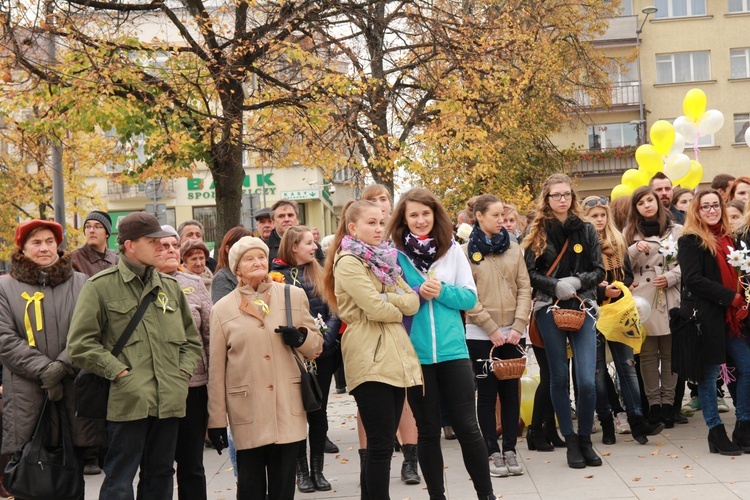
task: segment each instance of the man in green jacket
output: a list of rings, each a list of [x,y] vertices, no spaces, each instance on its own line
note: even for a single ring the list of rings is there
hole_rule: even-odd
[[[163,248],[160,238],[171,235],[162,230],[156,218],[149,214],[139,212],[128,215],[120,221],[118,239],[121,257],[118,265],[100,273],[87,282],[79,295],[68,336],[68,353],[73,364],[111,381],[106,421],[109,448],[104,464],[105,479],[100,490],[100,499],[133,499],[132,483],[140,465],[138,499],[170,499],[173,494],[173,465],[179,419],[185,415],[188,382],[200,358],[201,344],[187,300],[176,280],[154,270],[163,260]],[[157,299],[150,304],[119,356],[115,357],[111,352],[141,302],[155,288]]]

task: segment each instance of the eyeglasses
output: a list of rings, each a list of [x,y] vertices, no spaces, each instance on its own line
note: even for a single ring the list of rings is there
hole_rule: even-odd
[[[94,225],[90,225],[88,224],[84,226],[84,231],[95,230],[101,230],[105,229],[103,225],[98,224]]]
[[[572,192],[568,192],[564,193],[554,193],[548,194],[548,197],[553,199],[555,201],[559,201],[564,198],[564,199],[569,200],[572,198]]]
[[[603,197],[599,197],[601,198],[591,199],[589,200],[584,202],[585,207],[590,207],[588,208],[599,206],[607,206],[608,202],[607,198]]]
[[[178,243],[167,243],[163,245],[166,250],[172,249],[178,252],[179,254],[180,244]]]
[[[717,203],[715,204],[710,204],[712,205],[705,204],[700,206],[700,210],[703,212],[709,212],[712,210],[719,212],[721,211],[721,205]]]

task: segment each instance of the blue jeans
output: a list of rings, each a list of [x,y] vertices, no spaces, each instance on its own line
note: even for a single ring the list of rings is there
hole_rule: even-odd
[[[535,314],[546,352],[550,371],[550,387],[552,402],[563,435],[574,434],[570,404],[566,340],[569,339],[572,350],[578,394],[576,405],[578,421],[578,435],[589,436],[592,428],[596,401],[595,375],[596,371],[596,332],[594,319],[587,314],[583,325],[580,330],[573,332],[560,330],[555,323],[551,312],[545,306]],[[577,308],[580,303],[575,299],[560,302],[560,307]]]
[[[133,482],[136,472],[140,469],[137,498],[141,500],[160,500],[173,497],[174,462],[179,423],[179,418],[164,418],[148,417],[140,420],[121,422],[106,421],[108,437],[108,448],[103,467],[105,478],[100,490],[100,498],[110,500],[133,500]]]
[[[625,403],[627,415],[643,415],[640,399],[640,391],[635,369],[633,349],[628,345],[618,342],[607,341],[601,333],[597,333],[596,387],[596,412],[600,419],[605,415],[611,413],[611,409],[606,384],[606,342],[609,346],[614,362],[620,385],[620,389]]]
[[[733,374],[737,380],[737,396],[734,402],[736,410],[736,421],[750,422],[750,345],[745,339],[727,338],[727,351],[734,361],[736,368]],[[708,365],[705,370],[705,379],[698,384],[698,394],[702,407],[704,419],[709,429],[722,424],[722,420],[719,416],[716,387],[716,381],[720,373],[721,365]]]

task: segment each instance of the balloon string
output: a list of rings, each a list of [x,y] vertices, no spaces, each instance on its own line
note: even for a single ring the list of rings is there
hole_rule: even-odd
[[[695,140],[693,144],[694,156],[694,160],[696,161],[700,161],[698,160],[699,146],[700,132],[696,130],[696,135]]]

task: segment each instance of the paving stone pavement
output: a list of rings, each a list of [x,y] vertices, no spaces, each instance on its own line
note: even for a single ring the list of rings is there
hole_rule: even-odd
[[[596,451],[603,457],[603,466],[575,470],[567,467],[564,449],[546,452],[529,452],[524,439],[520,439],[517,452],[527,471],[524,475],[505,478],[493,478],[494,492],[499,498],[524,500],[541,499],[681,499],[708,498],[712,500],[735,499],[750,499],[750,455],[728,457],[709,453],[706,440],[707,432],[700,411],[684,425],[677,425],[650,439],[647,445],[639,445],[628,435],[617,435],[617,444],[610,446],[601,445],[601,432],[592,436]],[[359,464],[356,425],[356,406],[352,396],[331,394],[329,410],[329,437],[340,449],[339,454],[326,454],[325,475],[333,487],[330,492],[297,493],[295,498],[305,500],[336,499],[359,499]],[[443,441],[446,495],[449,500],[470,500],[476,498],[471,482],[463,465],[458,441]],[[227,500],[236,498],[235,480],[227,452],[220,456],[213,450],[207,449],[204,456],[208,483],[208,498],[212,500]],[[396,500],[429,498],[424,485],[406,485],[400,481],[401,453],[396,453],[393,460],[390,487],[391,499]],[[104,475],[86,477],[86,499],[96,499]],[[734,408],[730,412],[721,414],[730,434],[734,424]]]

